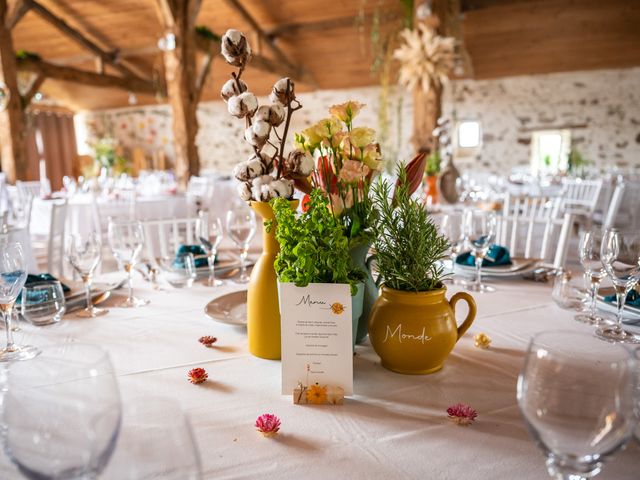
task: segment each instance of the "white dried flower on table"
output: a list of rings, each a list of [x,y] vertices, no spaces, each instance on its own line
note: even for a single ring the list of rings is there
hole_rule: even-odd
[[[237,190],[241,199],[244,201],[247,201],[251,200],[252,196],[252,186],[250,182],[242,182],[237,185]]]
[[[259,107],[254,118],[268,122],[271,126],[276,127],[280,125],[284,121],[285,115],[285,111],[283,106],[279,103],[273,103],[272,105],[266,106],[266,105]]]
[[[250,92],[245,92],[236,96],[230,97],[227,104],[229,113],[238,118],[243,118],[247,116],[253,116],[258,107],[258,101],[254,94]]]
[[[274,194],[274,197],[289,198],[293,195],[294,188],[293,181],[286,179],[282,178],[274,181],[269,184],[270,188]]]
[[[310,154],[301,150],[292,150],[289,154],[285,161],[285,169],[288,173],[303,177],[309,176],[312,172],[314,168],[314,161]]]
[[[438,35],[434,29],[424,24],[420,24],[417,29],[412,30],[406,29],[400,33],[404,43],[394,51],[393,57],[401,62],[399,77],[399,83],[412,90],[419,85],[425,93],[433,86],[438,86],[445,82],[455,63],[455,39],[451,37],[443,37]]]
[[[240,181],[247,181],[270,172],[268,172],[269,159],[262,155],[253,154],[247,161],[240,163],[233,168],[233,176]]]
[[[288,104],[295,99],[294,86],[294,82],[287,77],[282,78],[275,83],[270,94],[269,98],[272,103],[279,103],[283,105],[287,105]]]
[[[226,103],[231,97],[237,96],[247,91],[248,87],[244,81],[240,80],[237,82],[233,79],[230,79],[224,84],[221,90],[221,96]],[[238,82],[240,85],[240,87],[238,87]]]
[[[259,149],[263,147],[266,142],[268,138],[270,133],[271,127],[268,123],[262,120],[255,120],[252,125],[248,127],[245,131],[245,138],[248,143],[255,147]]]
[[[224,35],[221,40],[221,52],[227,62],[233,66],[244,67],[247,63],[251,55],[251,49],[244,35],[237,30],[229,29]]]

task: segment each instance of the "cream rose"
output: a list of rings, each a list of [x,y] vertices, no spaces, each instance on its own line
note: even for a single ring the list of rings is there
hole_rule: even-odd
[[[355,117],[359,112],[365,105],[359,102],[350,100],[344,103],[336,105],[331,106],[329,110],[330,114],[341,121],[345,123],[350,124]]]
[[[350,143],[354,146],[361,149],[365,147],[374,142],[375,138],[375,130],[367,127],[359,127],[351,130],[349,134]]]

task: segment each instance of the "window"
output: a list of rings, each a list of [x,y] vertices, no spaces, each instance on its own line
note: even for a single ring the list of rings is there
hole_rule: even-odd
[[[463,148],[477,148],[480,144],[480,126],[479,122],[475,121],[464,121],[459,123],[458,128],[458,147]]]
[[[569,130],[544,130],[532,132],[531,168],[533,174],[543,173],[550,174],[555,174],[562,170],[566,170],[571,143],[571,135]]]

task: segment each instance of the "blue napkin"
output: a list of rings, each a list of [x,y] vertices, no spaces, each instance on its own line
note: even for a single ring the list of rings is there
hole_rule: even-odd
[[[507,265],[512,265],[509,250],[502,246],[494,244],[490,246],[487,256],[488,258],[483,259],[482,268],[489,267]],[[470,252],[466,252],[457,256],[456,261],[457,264],[469,266],[475,266],[475,256]],[[490,262],[489,258],[494,260]]]
[[[635,290],[632,290],[627,294],[625,306],[626,305],[640,308],[640,294]],[[616,303],[616,295],[614,294],[603,297],[605,301],[611,303]]]
[[[57,278],[47,273],[41,274],[28,274],[27,278],[25,282],[25,286],[34,286],[32,285],[51,283],[57,280]],[[47,294],[43,291],[44,292],[33,292],[29,294],[35,297],[29,297],[29,300],[34,303],[41,302],[48,300]],[[65,284],[61,282],[61,286],[64,293],[68,293],[71,289]],[[21,304],[22,296],[22,291],[16,299],[16,304]]]
[[[208,267],[207,253],[204,248],[200,245],[184,245],[184,244],[179,247],[174,260],[173,265],[176,268],[184,268],[184,261],[182,257],[187,253],[191,253],[194,258],[195,267],[197,268]]]

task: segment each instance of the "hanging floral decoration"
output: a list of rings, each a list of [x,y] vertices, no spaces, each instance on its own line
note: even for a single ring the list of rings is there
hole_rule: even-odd
[[[434,28],[423,23],[418,25],[417,29],[405,29],[400,34],[403,43],[394,52],[393,57],[400,61],[399,80],[400,84],[411,90],[418,86],[426,93],[434,86],[439,86],[446,82],[449,74],[454,67],[456,58],[456,40],[452,37],[443,37],[437,34]]]

